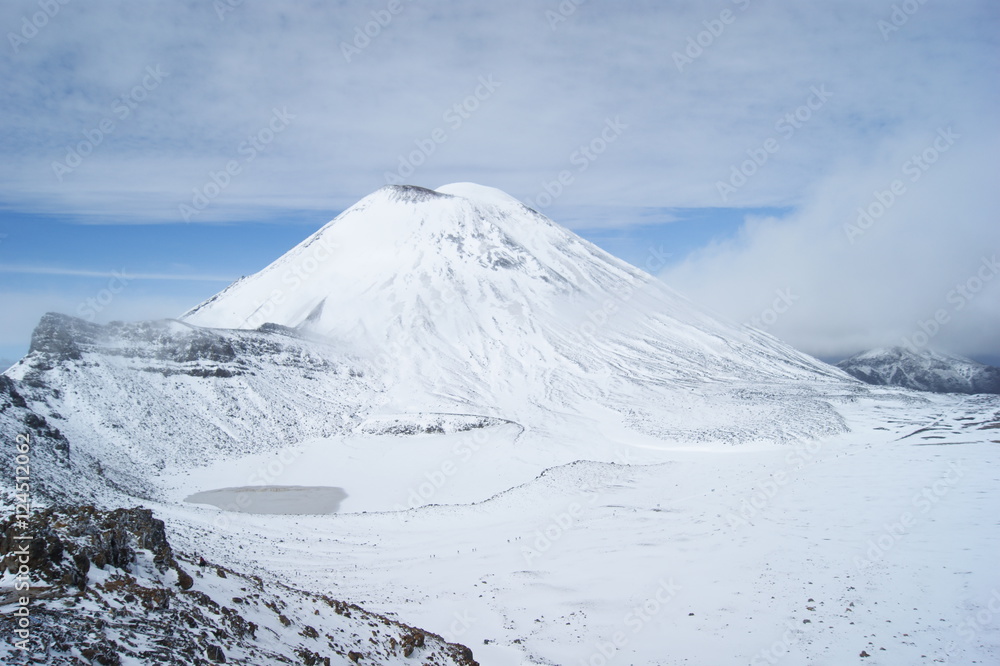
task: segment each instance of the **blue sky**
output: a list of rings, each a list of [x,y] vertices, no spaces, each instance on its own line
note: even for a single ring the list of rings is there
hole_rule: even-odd
[[[176,316],[238,276],[259,269],[359,198],[396,179],[428,187],[466,180],[499,187],[640,267],[651,252],[670,254],[659,276],[697,302],[735,321],[761,320],[781,291],[795,300],[766,329],[810,353],[829,359],[910,338],[941,310],[949,319],[928,345],[981,358],[996,359],[1000,285],[989,267],[1000,246],[996,176],[1000,7],[989,1],[908,3],[849,0],[813,5],[777,0],[723,0],[705,3],[568,1],[460,2],[372,2],[265,2],[261,0],[138,4],[109,0],[55,5],[19,0],[1,6],[0,132],[0,206],[0,358],[22,354],[37,318],[48,309],[75,314],[92,298],[107,298],[95,321]],[[113,270],[134,276],[108,299]],[[953,291],[968,284],[979,288],[959,301]]]

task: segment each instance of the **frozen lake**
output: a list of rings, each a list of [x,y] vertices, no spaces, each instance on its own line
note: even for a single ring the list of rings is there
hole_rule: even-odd
[[[241,487],[224,488],[195,493],[185,498],[186,503],[209,504],[223,510],[247,513],[291,515],[322,514],[331,514],[337,512],[342,501],[347,497],[347,493],[340,487],[323,486],[247,486]]]

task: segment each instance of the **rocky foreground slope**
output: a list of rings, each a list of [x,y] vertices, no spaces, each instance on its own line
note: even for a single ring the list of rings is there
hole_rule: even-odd
[[[61,506],[34,512],[24,523],[12,516],[0,522],[0,548],[5,582],[16,580],[20,566],[30,571],[30,589],[9,591],[0,601],[0,658],[6,663],[99,664],[106,666],[155,663],[183,665],[221,663],[270,664],[411,664],[476,666],[471,651],[432,634],[324,595],[312,594],[243,574],[193,554],[176,553],[167,541],[164,524],[147,509],[135,508],[106,511],[90,506]]]

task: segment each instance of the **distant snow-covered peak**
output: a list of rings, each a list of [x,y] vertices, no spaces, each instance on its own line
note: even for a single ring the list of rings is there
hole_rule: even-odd
[[[947,393],[1000,393],[1000,369],[992,367],[964,357],[923,348],[919,349],[897,346],[866,350],[836,364],[840,369],[869,384],[898,386],[923,391]]]

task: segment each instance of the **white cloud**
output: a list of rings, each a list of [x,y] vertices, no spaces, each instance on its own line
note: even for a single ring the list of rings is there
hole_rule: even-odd
[[[747,220],[738,238],[700,250],[662,275],[665,280],[693,298],[736,320],[749,322],[757,316],[763,328],[811,353],[827,357],[841,357],[870,347],[901,344],[903,339],[964,354],[985,355],[996,354],[996,331],[1000,322],[1000,266],[1000,227],[994,221],[1000,202],[995,179],[1000,132],[987,125],[956,123],[953,130],[962,136],[925,171],[915,171],[912,156],[934,146],[936,127],[883,144],[879,161],[870,165],[842,163],[811,189],[798,212],[783,220]],[[791,304],[774,305],[778,290],[789,290]],[[860,220],[860,208],[882,216]],[[899,195],[890,194],[893,180],[904,186]],[[879,199],[887,202],[894,198],[881,214]],[[935,326],[935,315],[944,323]]]

